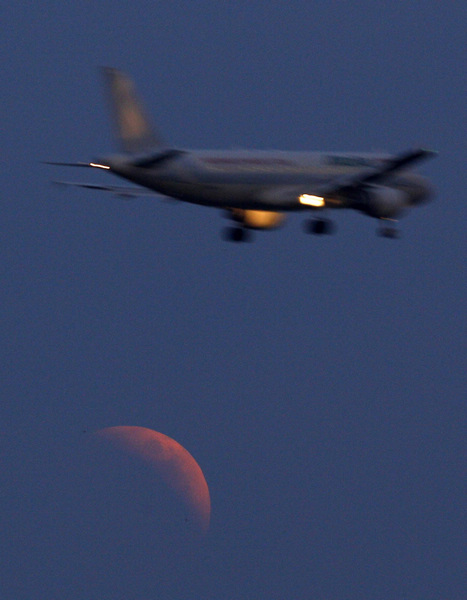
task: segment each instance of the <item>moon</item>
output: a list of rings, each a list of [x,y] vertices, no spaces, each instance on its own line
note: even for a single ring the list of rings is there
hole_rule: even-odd
[[[211,507],[209,489],[202,470],[191,454],[175,440],[159,432],[147,428],[136,426],[115,426],[99,430],[94,434],[99,440],[103,440],[141,459],[152,466],[161,478],[189,508],[201,531],[206,534],[209,526]]]

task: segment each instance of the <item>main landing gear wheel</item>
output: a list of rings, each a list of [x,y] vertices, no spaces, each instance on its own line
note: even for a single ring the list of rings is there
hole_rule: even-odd
[[[250,238],[250,234],[245,228],[241,227],[228,227],[223,230],[222,235],[223,239],[227,241],[236,242],[247,242]]]
[[[392,239],[399,239],[401,236],[400,232],[397,228],[391,227],[383,227],[378,230],[378,235],[385,238]]]
[[[335,226],[331,220],[325,219],[310,219],[304,223],[305,232],[318,235],[329,235],[335,232]]]

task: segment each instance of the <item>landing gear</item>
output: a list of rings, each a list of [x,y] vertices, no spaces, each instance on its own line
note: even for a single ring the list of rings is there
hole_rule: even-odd
[[[227,241],[235,242],[239,243],[240,242],[245,242],[251,240],[251,235],[249,231],[242,227],[228,227],[223,230],[222,235],[223,239]]]
[[[310,219],[304,223],[304,228],[307,233],[319,235],[329,235],[335,232],[335,226],[331,220],[325,219]]]
[[[401,236],[400,232],[397,228],[391,227],[383,227],[378,230],[378,235],[385,238],[392,239],[399,239]]]

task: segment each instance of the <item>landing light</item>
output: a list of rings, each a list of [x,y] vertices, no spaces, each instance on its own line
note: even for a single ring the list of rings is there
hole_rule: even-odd
[[[97,163],[95,163],[91,162],[90,164],[89,162],[89,166],[97,168],[106,169],[104,170],[109,170],[110,168],[109,166]]]
[[[325,206],[325,202],[323,197],[316,196],[307,194],[302,194],[299,198],[299,202],[304,205],[308,206],[317,207],[323,207]]]

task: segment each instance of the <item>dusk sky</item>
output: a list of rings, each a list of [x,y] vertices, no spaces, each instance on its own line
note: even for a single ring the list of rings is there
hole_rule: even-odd
[[[1,600],[190,600],[301,599],[326,600],[460,600],[466,598],[466,396],[466,86],[467,10],[466,2],[275,1],[63,2],[47,1],[2,4],[1,17],[3,171],[0,228],[1,284],[0,442]],[[432,202],[411,211],[400,223],[401,240],[378,238],[376,221],[351,211],[336,212],[336,235],[313,237],[302,232],[303,214],[291,215],[282,229],[257,233],[252,244],[222,242],[220,232],[226,223],[220,211],[154,197],[128,201],[103,192],[54,186],[52,180],[122,184],[108,173],[47,166],[40,161],[88,161],[115,150],[99,67],[112,66],[129,72],[162,135],[176,147],[399,152],[419,146],[440,152],[418,168],[437,189]],[[210,530],[203,536],[157,469],[123,449],[109,448],[93,433],[113,426],[140,426],[159,432],[181,444],[197,461],[210,488],[211,512]]]

